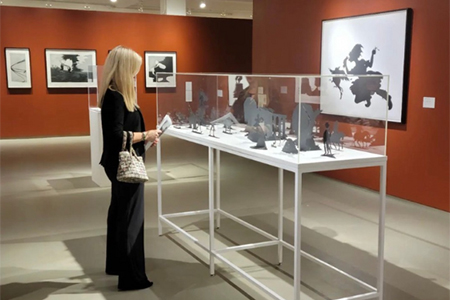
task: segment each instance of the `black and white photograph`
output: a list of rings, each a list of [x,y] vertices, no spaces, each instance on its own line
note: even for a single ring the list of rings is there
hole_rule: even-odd
[[[96,65],[96,50],[78,50],[56,49],[45,49],[46,62],[47,82],[47,88],[73,88],[96,87],[97,83],[95,78],[92,73],[92,69],[90,70],[90,66]]]
[[[31,71],[30,56],[30,52],[28,48],[5,48],[7,83],[8,88],[32,88],[31,79]]]
[[[232,75],[228,76],[229,98],[229,106],[232,106],[237,99],[238,99],[240,94],[245,92],[245,89],[247,89],[249,85],[249,83],[245,75]]]
[[[176,52],[155,52],[145,51],[145,68],[146,88],[152,88],[159,87],[157,88],[168,87],[176,87],[175,72],[176,74]]]
[[[405,121],[409,66],[412,9],[394,11],[322,21],[321,75],[331,75],[329,79],[321,80],[321,108],[323,113],[381,120],[386,120],[386,108],[388,112],[388,121],[401,123]]]

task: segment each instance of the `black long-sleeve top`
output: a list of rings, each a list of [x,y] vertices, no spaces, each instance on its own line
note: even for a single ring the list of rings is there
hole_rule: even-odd
[[[123,96],[119,92],[108,89],[105,94],[101,111],[101,115],[103,139],[103,151],[100,164],[112,172],[117,172],[119,155],[122,148],[123,136],[123,131],[141,132],[145,131],[145,125],[143,117],[140,110],[137,108],[132,112],[128,111],[125,104]],[[145,157],[145,146],[143,142],[132,144],[137,154],[137,155]],[[128,143],[126,147],[130,147]]]

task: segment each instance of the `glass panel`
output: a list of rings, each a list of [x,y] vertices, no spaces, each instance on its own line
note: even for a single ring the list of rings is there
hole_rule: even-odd
[[[101,77],[103,69],[103,66],[88,66],[89,70],[88,74],[92,74],[93,77],[92,80],[97,83],[96,86],[90,87],[88,87],[88,107],[91,108],[98,108],[98,101],[101,99],[98,99],[98,87],[101,81]]]
[[[346,161],[385,156],[386,131],[388,106],[388,75],[349,76],[345,75],[318,76],[314,75],[282,76],[274,75],[204,74],[176,73],[175,87],[156,86],[158,124],[167,113],[172,119],[173,125],[168,132],[172,135],[205,145],[216,145],[251,157],[273,165],[286,164],[319,164],[334,161]],[[157,82],[164,80],[169,74],[157,73]]]

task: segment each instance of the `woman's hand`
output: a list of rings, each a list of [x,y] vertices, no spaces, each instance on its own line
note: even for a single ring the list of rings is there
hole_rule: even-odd
[[[157,129],[153,130],[150,130],[146,132],[146,139],[145,143],[150,142],[156,144],[159,140],[159,135],[161,132],[161,130]]]

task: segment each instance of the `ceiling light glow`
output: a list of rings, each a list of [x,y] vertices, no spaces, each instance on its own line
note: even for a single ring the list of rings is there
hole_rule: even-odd
[[[206,7],[206,4],[203,2],[200,3],[200,8],[203,9]]]
[[[116,0],[109,0],[113,3],[116,3],[118,1]]]

